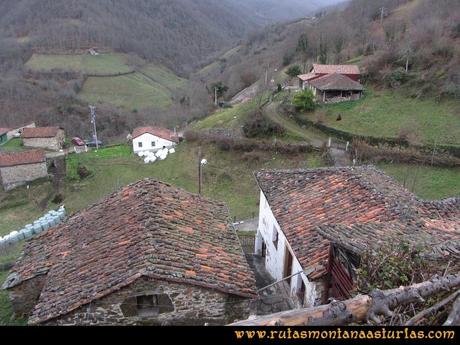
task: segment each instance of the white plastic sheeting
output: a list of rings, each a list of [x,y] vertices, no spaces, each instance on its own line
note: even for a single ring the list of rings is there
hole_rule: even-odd
[[[164,148],[166,149],[161,149],[155,152],[146,151],[142,151],[136,154],[140,157],[143,158],[144,163],[147,164],[153,163],[157,161],[158,160],[163,160],[167,158],[168,154],[170,154],[175,153],[175,149],[170,149]]]
[[[64,206],[62,206],[57,210],[52,210],[31,224],[26,225],[24,228],[19,231],[14,231],[10,233],[3,237],[0,236],[0,248],[8,246],[18,242],[24,239],[30,238],[34,235],[38,234],[62,222],[66,215],[66,211]]]

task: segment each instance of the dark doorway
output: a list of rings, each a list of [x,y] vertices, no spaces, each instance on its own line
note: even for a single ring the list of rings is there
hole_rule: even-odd
[[[293,258],[291,253],[288,248],[287,246],[285,249],[285,261],[283,278],[286,278],[292,274],[292,268]],[[289,286],[291,286],[291,280],[292,278],[286,280]]]
[[[263,240],[262,245],[262,257],[266,257],[266,250],[267,248],[265,243]]]

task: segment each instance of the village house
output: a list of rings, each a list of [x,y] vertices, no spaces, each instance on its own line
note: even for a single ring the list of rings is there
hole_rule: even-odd
[[[179,141],[179,139],[175,132],[169,130],[164,128],[154,127],[139,127],[134,130],[132,134],[132,139],[133,149],[134,153],[145,151],[155,152],[161,149],[174,147]]]
[[[26,184],[40,178],[44,178],[48,176],[46,159],[43,151],[39,150],[28,150],[30,151],[12,152],[0,152],[0,181],[5,191],[9,191],[18,186]]]
[[[64,130],[58,127],[38,127],[34,128],[25,128],[22,130],[21,137],[22,137],[24,146],[27,147],[40,148],[49,150],[58,151],[63,148],[65,137]]]
[[[312,70],[307,74],[299,75],[299,85],[302,90],[308,89],[312,91],[318,103],[328,103],[339,102],[349,100],[355,100],[361,98],[364,88],[360,83],[360,74],[359,67],[355,65],[327,65],[313,64]]]
[[[336,241],[338,229],[344,230],[342,238],[358,241],[365,232],[369,242],[386,240],[385,232],[392,233],[403,232],[409,237],[420,239],[429,236],[431,246],[440,245],[450,238],[460,239],[460,202],[429,202],[421,201],[388,176],[371,166],[357,167],[287,170],[266,170],[256,173],[256,179],[260,188],[260,199],[259,222],[255,245],[255,254],[265,257],[265,267],[275,280],[284,280],[294,300],[301,306],[312,306],[326,303],[329,297],[341,298],[349,294],[354,285],[353,275],[339,281],[336,274],[346,270],[336,265],[337,252],[331,251],[331,241]],[[354,231],[346,230],[353,227]]]
[[[15,315],[29,317],[29,324],[62,325],[140,325],[189,325],[224,324],[248,317],[250,301],[256,297],[255,278],[247,262],[225,205],[151,179],[146,179],[127,186],[88,208],[71,216],[64,223],[41,234],[25,243],[22,257],[16,262],[3,286],[9,291]]]
[[[33,122],[20,126],[12,128],[9,128],[8,135],[7,133],[8,140],[9,140],[16,137],[20,137],[21,135],[21,134],[25,128],[36,128],[36,126],[35,122]]]

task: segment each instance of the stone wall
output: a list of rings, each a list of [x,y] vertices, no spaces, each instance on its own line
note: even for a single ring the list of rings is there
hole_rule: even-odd
[[[46,281],[46,275],[40,275],[25,281],[9,290],[9,296],[12,306],[15,318],[25,318],[29,317],[33,309],[37,303],[39,297],[44,285]]]
[[[24,138],[23,141],[24,146],[27,147],[40,148],[52,150],[57,151],[61,149],[62,149],[64,143],[65,135],[63,130],[59,130],[57,135],[55,137],[47,138]]]
[[[246,319],[249,315],[249,300],[237,296],[233,296],[213,290],[185,284],[181,284],[155,280],[147,277],[142,277],[132,284],[118,291],[75,310],[61,317],[48,321],[47,325],[202,325],[206,323],[212,325],[223,325],[238,320]],[[153,295],[155,294],[167,295],[174,306],[171,310],[157,315],[140,317],[136,313],[136,296]],[[134,312],[135,316],[128,316]]]
[[[9,167],[4,167],[0,168],[0,183],[2,184],[5,191],[8,191],[18,186],[23,185],[27,183],[35,180],[41,178],[47,177],[48,175],[46,162],[41,162],[43,163],[38,163],[21,165]]]

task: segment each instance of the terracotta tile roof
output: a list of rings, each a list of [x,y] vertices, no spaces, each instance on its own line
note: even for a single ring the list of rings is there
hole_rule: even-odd
[[[174,133],[174,132],[164,128],[156,127],[139,127],[135,129],[134,130],[132,134],[133,139],[134,139],[144,134],[148,133],[161,138],[167,140],[175,142],[178,142],[178,137]]]
[[[359,67],[356,65],[331,65],[313,64],[313,67],[312,72],[316,74],[334,74],[332,73],[344,74],[359,75],[360,73]]]
[[[361,91],[365,88],[359,83],[346,76],[341,74],[333,73],[334,74],[329,74],[313,80],[309,82],[312,86],[318,89],[323,91],[328,90],[337,90],[348,91],[346,90]]]
[[[308,81],[315,78],[316,78],[320,77],[314,73],[310,73],[306,74],[298,75],[298,79],[299,78],[303,81]]]
[[[387,222],[399,219],[416,219],[421,211],[418,207],[418,202],[414,195],[403,188],[396,182],[382,172],[371,166],[357,167],[287,170],[267,170],[256,173],[256,179],[267,200],[274,215],[287,238],[298,260],[304,268],[317,266],[315,271],[310,276],[311,280],[320,277],[326,273],[327,262],[330,242],[316,231],[316,227],[323,225],[334,224],[348,225]]]
[[[0,167],[8,167],[20,165],[38,163],[45,162],[46,160],[44,151],[40,150],[27,150],[29,151],[13,152],[0,152]]]
[[[12,130],[9,128],[0,128],[0,136],[1,136],[9,132],[10,131]]]
[[[435,248],[447,248],[445,255],[450,255],[460,261],[460,217],[457,222],[457,226],[452,228],[451,231],[446,231],[441,227],[427,227],[422,219],[418,222],[406,223],[396,221],[385,223],[374,223],[347,225],[337,224],[319,226],[316,230],[328,240],[341,246],[354,253],[360,255],[369,250],[378,250],[381,245],[389,242],[396,243],[403,241],[416,247],[423,248],[425,252],[431,252]],[[451,248],[458,248],[457,252],[449,250],[448,243],[454,246]]]
[[[35,128],[24,128],[22,134],[22,138],[49,138],[54,137],[57,135],[60,128],[58,127],[37,127]]]
[[[39,274],[47,273],[46,282],[29,322],[40,323],[57,317],[111,293],[133,282],[142,275],[168,281],[195,285],[249,298],[255,296],[255,278],[247,263],[239,241],[230,221],[226,207],[221,204],[150,179],[145,179],[124,188],[92,206],[72,216],[62,225],[26,242],[23,255],[13,268],[4,287],[10,288]]]

